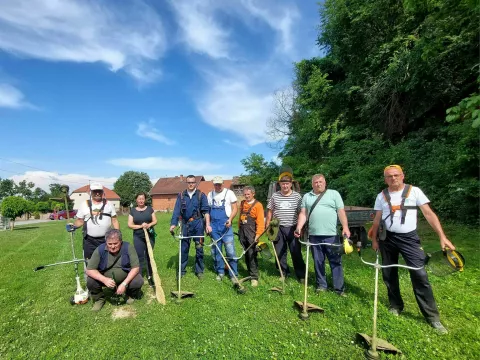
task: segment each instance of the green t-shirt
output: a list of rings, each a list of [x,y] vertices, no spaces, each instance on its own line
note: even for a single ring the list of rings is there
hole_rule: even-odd
[[[327,189],[325,193],[314,209],[310,217],[308,230],[310,235],[315,235],[332,236],[337,235],[337,210],[344,208],[344,203],[339,193],[335,190]],[[312,191],[304,195],[302,200],[301,209],[305,208],[307,217],[313,204],[316,200],[318,196]]]
[[[122,269],[122,259],[120,258],[112,268],[106,271],[103,275],[109,278],[113,278],[113,273],[115,273],[115,279],[117,283],[123,281],[126,277],[127,273]],[[99,266],[100,258],[98,247],[92,255],[91,259],[88,261],[87,270],[97,270]],[[131,268],[139,267],[139,260],[137,254],[133,245],[129,243],[128,252],[130,259],[130,264]],[[114,256],[108,252],[107,269],[110,268],[117,258],[121,257],[121,249],[118,254]],[[126,242],[122,242],[122,247],[125,246]]]

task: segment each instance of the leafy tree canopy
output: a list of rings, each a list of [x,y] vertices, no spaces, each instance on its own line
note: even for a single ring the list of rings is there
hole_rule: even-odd
[[[150,198],[148,195],[152,187],[152,184],[149,177],[147,173],[143,172],[127,171],[119,177],[117,181],[114,184],[114,190],[121,198],[120,202],[122,206],[127,207],[131,205],[131,204],[135,205],[135,201],[136,195],[140,192],[145,192],[147,195],[147,203],[150,203]]]

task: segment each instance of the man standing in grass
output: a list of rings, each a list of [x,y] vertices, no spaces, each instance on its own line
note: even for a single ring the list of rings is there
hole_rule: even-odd
[[[198,279],[202,279],[204,271],[204,258],[203,239],[198,236],[204,236],[205,232],[203,218],[205,218],[205,225],[208,227],[210,223],[209,208],[206,196],[197,187],[196,178],[193,174],[186,177],[187,189],[178,194],[175,205],[170,224],[170,231],[172,233],[181,220],[182,237],[181,242],[181,276],[185,275],[188,262],[188,257],[191,241],[194,240],[196,252],[195,269],[195,273]],[[195,236],[193,239],[187,236]]]
[[[265,227],[264,214],[264,210],[263,205],[254,198],[255,194],[255,190],[253,186],[246,186],[243,191],[245,200],[242,201],[240,207],[239,230],[239,239],[244,249],[250,248],[245,254],[245,258],[248,271],[251,278],[251,283],[252,287],[258,286],[258,279],[259,275],[258,270],[258,264],[257,253],[255,246],[251,246],[254,242],[257,243],[259,238],[264,231]]]
[[[337,215],[342,227],[342,232],[345,236],[350,237],[350,232],[342,198],[336,190],[326,189],[327,184],[324,175],[317,174],[312,177],[312,191],[305,194],[303,198],[295,236],[299,237],[304,224],[308,222],[308,241],[313,244],[321,244],[326,243],[330,244],[337,243]],[[325,269],[325,260],[328,258],[332,274],[333,282],[333,290],[339,295],[345,297],[344,284],[344,278],[341,255],[332,246],[318,245],[311,245],[316,277],[316,293],[327,291],[327,283]]]
[[[417,303],[423,315],[431,326],[440,334],[449,333],[441,322],[437,307],[424,265],[425,261],[425,254],[420,244],[420,240],[416,231],[417,225],[417,207],[419,207],[427,221],[439,236],[441,248],[455,249],[454,245],[448,240],[436,215],[429,206],[429,200],[420,188],[404,184],[404,174],[402,168],[398,165],[389,165],[384,170],[384,180],[389,187],[377,195],[374,208],[376,213],[371,232],[372,236],[372,246],[374,250],[380,249],[382,257],[382,265],[398,264],[399,255],[400,253],[409,267],[423,268],[419,270],[409,270],[412,284]],[[387,287],[390,306],[389,312],[397,316],[403,311],[404,303],[400,293],[398,267],[382,268],[383,280]],[[381,223],[386,229],[386,234],[379,242],[377,231]]]
[[[299,282],[303,283],[305,276],[305,265],[302,255],[300,241],[294,237],[294,231],[296,227],[299,213],[301,209],[302,198],[300,194],[292,189],[293,180],[291,174],[282,174],[279,180],[280,186],[280,190],[273,194],[269,201],[267,206],[268,210],[266,222],[266,227],[268,227],[272,218],[277,218],[279,221],[279,229],[277,237],[274,242],[275,249],[278,255],[282,272],[285,276],[289,276],[289,269],[287,263],[287,246],[289,248],[296,276]]]
[[[221,282],[225,274],[225,265],[221,255],[222,248],[225,244],[226,257],[229,258],[228,265],[236,277],[238,275],[237,266],[237,260],[234,259],[236,255],[235,253],[234,238],[232,226],[232,222],[236,215],[238,210],[237,199],[233,191],[223,187],[223,179],[219,176],[215,176],[212,180],[215,189],[208,194],[208,203],[210,207],[210,212],[211,226],[207,225],[207,233],[211,234],[213,240],[218,240],[218,250],[216,246],[212,246],[212,255],[214,262],[214,268],[217,275],[216,279]],[[231,280],[234,281],[233,275]]]
[[[105,242],[105,233],[111,228],[118,229],[120,228],[116,213],[115,206],[104,198],[104,191],[103,186],[99,183],[91,183],[89,187],[90,189],[91,199],[82,203],[76,214],[77,218],[74,223],[75,227],[78,228],[83,226],[83,242],[84,258],[89,259],[97,247]]]
[[[106,242],[98,247],[93,253],[87,267],[87,287],[94,302],[92,311],[99,311],[105,303],[105,296],[103,290],[104,286],[114,290],[116,295],[121,296],[128,295],[127,304],[132,304],[135,298],[140,298],[140,290],[143,284],[143,279],[139,272],[139,261],[134,247],[127,242],[122,242],[122,233],[116,229],[110,229],[105,233]]]

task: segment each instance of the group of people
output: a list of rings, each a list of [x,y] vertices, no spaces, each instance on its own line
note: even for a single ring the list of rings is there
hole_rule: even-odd
[[[302,196],[293,189],[293,178],[291,173],[282,173],[279,177],[280,190],[273,194],[268,201],[266,217],[263,205],[255,197],[255,189],[251,186],[244,187],[240,206],[234,192],[224,187],[222,178],[218,176],[212,179],[214,189],[205,195],[197,188],[196,177],[190,174],[186,179],[187,188],[178,194],[170,223],[170,232],[174,231],[177,226],[181,226],[181,276],[185,276],[191,242],[195,243],[195,274],[200,280],[204,277],[204,233],[210,236],[214,244],[211,249],[216,279],[221,282],[227,274],[234,282],[238,274],[237,258],[234,243],[233,220],[239,212],[238,231],[239,241],[245,252],[245,260],[252,287],[258,286],[259,276],[257,253],[254,246],[274,218],[278,219],[279,227],[277,236],[273,243],[279,259],[280,268],[285,276],[291,276],[287,261],[287,248],[290,252],[296,278],[303,284],[306,275],[300,240],[304,231],[308,233],[307,240],[311,247],[314,261],[316,293],[327,291],[325,264],[327,258],[331,269],[333,284],[332,290],[341,297],[346,296],[341,254],[330,245],[338,242],[337,222],[341,224],[341,236],[350,237],[350,231],[342,197],[336,190],[328,189],[325,175],[317,174],[312,177],[312,190]],[[440,238],[440,248],[456,249],[444,233],[438,218],[429,205],[429,201],[421,189],[404,183],[403,169],[397,165],[389,165],[384,170],[384,180],[388,187],[378,194],[374,206],[375,216],[371,232],[372,248],[381,252],[383,266],[397,264],[400,253],[408,265],[422,270],[409,270],[412,284],[417,303],[427,322],[441,334],[448,333],[440,321],[438,310],[424,265],[425,256],[417,232],[417,207]],[[85,257],[89,259],[87,269],[87,286],[95,301],[94,309],[100,310],[105,301],[103,296],[102,287],[118,288],[117,293],[128,293],[132,302],[143,283],[140,266],[146,257],[144,230],[154,226],[157,222],[152,208],[145,206],[145,194],[137,195],[137,208],[132,208],[128,222],[129,227],[134,230],[134,250],[122,241],[114,208],[103,201],[100,186],[92,184],[92,200],[77,212],[76,226],[86,225],[86,234],[84,242]],[[397,317],[404,308],[399,286],[398,267],[383,267],[382,271],[383,279],[388,291],[389,311]],[[101,228],[106,230],[102,238],[107,241],[95,249],[102,241]],[[384,235],[379,237],[379,228],[383,228]],[[221,253],[225,247],[225,262]]]

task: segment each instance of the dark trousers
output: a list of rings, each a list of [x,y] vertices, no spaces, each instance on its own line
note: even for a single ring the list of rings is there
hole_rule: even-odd
[[[303,259],[301,249],[301,245],[298,239],[294,235],[294,231],[296,228],[296,226],[280,226],[278,234],[276,239],[274,242],[275,250],[279,259],[281,269],[284,276],[288,276],[290,272],[287,262],[287,246],[289,250],[292,258],[295,274],[298,279],[305,279],[305,263]]]
[[[135,234],[133,235],[134,239],[134,246],[139,260],[140,266],[140,270],[139,274],[143,277],[143,271],[146,267],[147,271],[147,275],[150,276],[152,275],[152,270],[150,262],[150,259],[148,255],[148,251],[146,241],[144,234]],[[154,240],[150,239],[150,243],[153,249],[155,244]],[[147,266],[144,266],[146,262]]]
[[[327,289],[327,285],[325,269],[325,260],[328,259],[332,274],[334,292],[340,293],[344,291],[344,277],[342,265],[342,257],[334,247],[322,245],[312,245],[311,248],[314,261],[314,265],[316,278],[316,287]],[[309,235],[309,242],[314,244],[325,243],[333,244],[334,243],[338,243],[337,236],[323,236]]]
[[[245,259],[248,271],[249,271],[249,275],[253,279],[258,280],[258,261],[256,247],[255,245],[251,246],[253,243],[255,238],[255,229],[250,229],[246,226],[248,225],[244,225],[239,227],[239,240],[243,248],[246,249],[251,245],[250,249],[245,253]]]
[[[419,238],[415,230],[409,233],[400,234],[387,231],[387,235],[386,240],[379,242],[382,259],[382,265],[398,264],[399,254],[401,254],[407,266],[414,267],[422,267],[422,270],[409,270],[414,293],[418,305],[424,317],[430,322],[439,321],[439,314],[427,273],[424,266],[425,256],[424,252],[421,247]],[[404,303],[400,291],[398,272],[398,267],[395,267],[382,269],[383,280],[387,288],[390,307],[401,311],[404,307]]]
[[[87,277],[86,285],[91,295],[93,302],[101,298],[104,298],[103,288],[105,285],[101,282],[97,280],[90,277]],[[126,292],[127,295],[134,298],[138,298],[140,294],[140,290],[144,282],[140,274],[137,274],[131,282],[130,282]],[[123,271],[123,274],[118,275],[119,272],[115,272],[115,279],[117,286],[124,281],[128,274]]]
[[[181,240],[181,272],[182,276],[186,274],[186,269],[188,262],[188,258],[190,246],[191,241],[194,240],[195,247],[196,251],[195,262],[195,274],[199,274],[204,272],[204,254],[203,243],[203,239],[197,238],[185,238]],[[194,221],[188,222],[184,222],[182,225],[182,232],[183,236],[197,236],[204,235],[203,223],[202,219],[195,219]]]
[[[84,258],[86,259],[90,259],[93,253],[98,246],[104,243],[105,243],[105,237],[93,237],[89,235],[85,235],[83,240]]]

